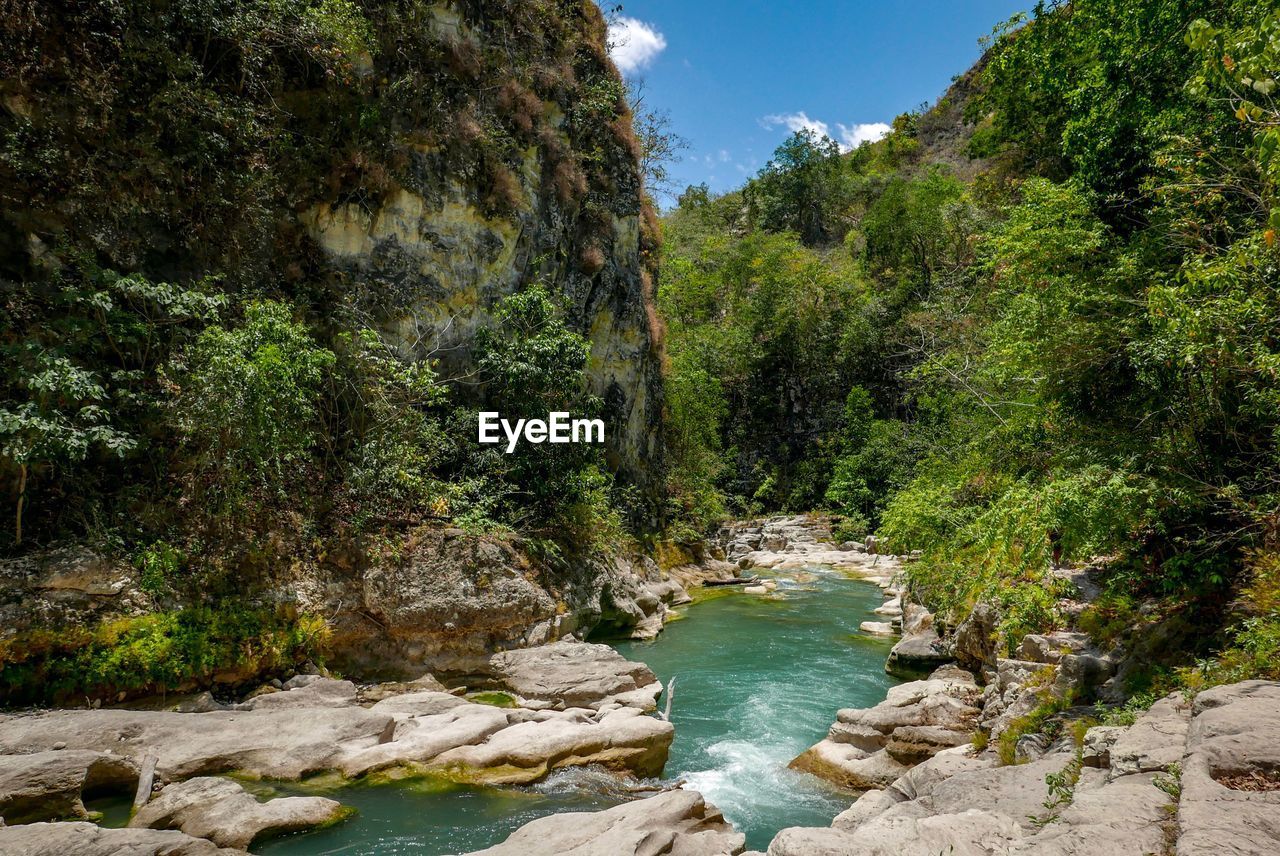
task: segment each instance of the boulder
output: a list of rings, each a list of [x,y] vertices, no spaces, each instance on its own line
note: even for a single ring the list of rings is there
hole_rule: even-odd
[[[498,685],[526,699],[550,701],[568,707],[596,708],[613,700],[652,711],[663,688],[655,675],[646,665],[625,658],[607,645],[567,641],[561,641],[539,647],[501,652],[490,657],[481,671]]]
[[[1093,768],[1108,769],[1111,763],[1111,750],[1115,743],[1126,730],[1123,726],[1098,726],[1089,729],[1085,735],[1082,748],[1082,762],[1084,766]]]
[[[286,797],[260,802],[244,790],[241,785],[228,779],[213,777],[200,777],[169,785],[136,813],[129,823],[130,828],[161,829],[176,829],[194,837],[207,839],[223,847],[246,849],[255,841],[275,835],[301,831],[338,822],[354,812],[334,800],[318,797]]]
[[[1064,655],[1081,653],[1089,647],[1089,638],[1087,634],[1067,631],[1058,631],[1048,634],[1030,634],[1024,637],[1018,649],[1018,656],[1024,660],[1050,664],[1058,664]]]
[[[860,631],[871,635],[886,636],[890,636],[895,635],[895,629],[893,624],[889,622],[863,621],[859,626]]]
[[[857,790],[885,788],[910,768],[900,762],[883,750],[869,754],[850,745],[824,740],[804,752],[789,764],[790,768],[811,773],[847,789]]]
[[[283,691],[259,695],[233,707],[238,710],[294,709],[331,707],[350,707],[357,703],[357,688],[351,681],[332,679],[316,675],[298,675],[282,685]]]
[[[139,768],[129,759],[105,752],[90,750],[60,750],[0,756],[0,817],[8,824],[22,824],[37,821],[88,817],[81,798],[84,793],[100,789],[113,789],[123,792],[131,792],[138,782]]]
[[[471,856],[497,856],[655,856],[662,853],[683,856],[719,856],[742,853],[746,839],[726,822],[720,812],[710,805],[696,792],[676,789],[599,812],[574,812],[550,815],[530,822],[514,832],[502,843]]]
[[[915,677],[926,675],[942,665],[952,662],[955,658],[933,628],[901,639],[891,650],[886,662],[885,671],[890,674],[901,677]]]
[[[939,726],[906,726],[895,729],[885,744],[885,751],[902,764],[912,764],[933,756],[942,750],[965,745],[971,742],[973,731],[959,731]]]
[[[996,606],[985,602],[977,604],[955,630],[952,640],[951,650],[956,661],[966,668],[976,671],[986,664],[994,662],[998,635],[996,629],[999,617]]]
[[[474,745],[461,745],[441,753],[422,766],[425,771],[440,773],[456,781],[496,784],[527,784],[541,779],[552,770],[565,766],[595,765],[641,777],[661,776],[674,735],[674,728],[670,723],[646,715],[631,706],[600,713],[598,720],[577,711],[544,711],[534,713],[534,718],[512,724],[494,733],[482,742]]]
[[[193,837],[181,832],[144,829],[109,829],[87,822],[39,823],[0,827],[0,852],[8,856],[131,856],[249,856],[245,851],[221,847],[206,839]]]
[[[1061,698],[1072,697],[1081,702],[1091,701],[1096,698],[1098,689],[1116,673],[1116,663],[1109,658],[1088,653],[1062,655],[1058,668],[1057,678],[1054,684],[1054,692]]]

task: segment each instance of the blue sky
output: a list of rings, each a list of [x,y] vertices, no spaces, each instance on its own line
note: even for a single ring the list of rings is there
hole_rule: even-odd
[[[978,39],[1008,17],[1033,5],[1029,0],[922,0],[762,2],[758,0],[631,0],[624,4],[615,34],[614,58],[628,78],[644,78],[648,104],[670,112],[674,130],[692,144],[673,171],[678,187],[705,181],[716,191],[732,190],[763,166],[776,146],[795,128],[806,123],[847,144],[874,135],[900,113],[936,99],[980,54]]]

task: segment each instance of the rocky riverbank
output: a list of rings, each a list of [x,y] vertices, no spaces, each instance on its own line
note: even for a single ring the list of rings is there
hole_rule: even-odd
[[[0,815],[9,826],[0,830],[0,853],[112,852],[123,847],[137,853],[216,852],[166,833],[147,836],[149,830],[172,830],[228,848],[244,848],[260,837],[340,822],[348,812],[334,799],[290,797],[259,802],[233,780],[213,777],[225,773],[255,779],[294,781],[326,773],[332,781],[428,775],[465,783],[526,784],[565,766],[594,766],[632,777],[657,777],[662,771],[673,734],[672,725],[650,714],[663,688],[644,665],[626,660],[606,646],[577,642],[559,642],[532,649],[501,653],[486,660],[477,686],[445,687],[429,675],[412,682],[361,686],[321,675],[299,675],[240,702],[223,704],[206,693],[153,709],[97,709],[36,711],[0,716]],[[92,824],[42,822],[89,818],[82,797],[101,791],[140,794],[129,832],[101,830]]]

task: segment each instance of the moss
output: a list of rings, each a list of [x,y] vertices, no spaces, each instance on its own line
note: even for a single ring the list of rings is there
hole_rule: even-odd
[[[322,619],[309,615],[291,616],[250,605],[226,601],[217,608],[197,607],[105,621],[88,630],[54,632],[40,629],[12,636],[0,652],[0,685],[5,686],[4,704],[48,703],[67,699],[174,690],[188,686],[208,686],[221,682],[242,683],[270,671],[322,656],[329,629]]]
[[[500,708],[515,708],[519,706],[518,702],[515,697],[505,692],[495,691],[487,691],[469,694],[466,697],[470,702],[481,704],[488,705]]]

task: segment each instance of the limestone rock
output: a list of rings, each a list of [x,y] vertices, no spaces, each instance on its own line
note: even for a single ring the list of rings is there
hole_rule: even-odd
[[[1110,766],[1113,777],[1137,773],[1161,772],[1182,760],[1190,718],[1190,707],[1179,693],[1174,693],[1156,703],[1136,720],[1134,724],[1117,736],[1110,748]]]
[[[1181,833],[1177,845],[1177,856],[1206,856],[1224,854],[1235,856],[1259,856],[1280,852],[1280,789],[1277,784],[1280,767],[1280,682],[1248,681],[1205,691],[1196,696],[1187,741],[1187,753],[1182,763],[1181,788],[1178,816]],[[1271,789],[1245,790],[1249,782],[1271,782]]]
[[[814,774],[847,789],[860,790],[886,787],[907,771],[908,767],[883,750],[868,754],[847,744],[839,744],[824,740],[800,755],[789,764],[791,768]]]
[[[653,856],[666,853],[675,856],[720,856],[743,853],[745,838],[726,823],[719,811],[705,802],[700,794],[692,791],[674,790],[598,812],[577,812],[557,814],[535,820],[518,829],[502,843],[471,855],[480,856]]]
[[[596,721],[583,713],[542,711],[543,718],[516,723],[494,733],[482,743],[457,746],[434,757],[423,769],[443,773],[454,780],[504,784],[527,784],[542,778],[550,771],[563,766],[592,764],[641,777],[661,776],[675,732],[670,723],[644,715],[637,708],[623,707],[603,713]]]
[[[567,707],[593,708],[614,700],[648,710],[654,709],[662,687],[653,672],[645,664],[628,660],[607,645],[562,641],[533,648],[500,652],[491,657],[484,669],[497,683],[524,698],[558,702]]]
[[[977,604],[956,629],[951,642],[952,653],[957,661],[964,667],[976,670],[990,662],[994,662],[997,639],[996,627],[999,617],[996,606],[985,602]]]
[[[1049,634],[1030,634],[1024,637],[1018,649],[1018,656],[1024,660],[1057,665],[1065,654],[1075,654],[1085,651],[1089,644],[1089,638],[1087,634],[1065,631],[1057,631]]]
[[[169,781],[239,770],[251,775],[290,780],[312,773],[336,768],[347,751],[381,743],[390,737],[393,719],[358,707],[182,713],[160,711],[100,710],[67,710],[0,720],[0,753],[47,750],[60,741],[69,748],[113,752],[139,763],[147,753],[158,756],[157,775]]]
[[[232,780],[214,777],[199,777],[165,787],[160,794],[140,809],[130,822],[130,828],[177,829],[194,837],[207,839],[223,847],[246,849],[251,843],[264,837],[305,830],[339,821],[351,812],[336,801],[320,797],[286,797],[260,802]]]
[[[939,726],[905,726],[894,730],[885,745],[885,751],[896,760],[905,764],[911,764],[930,757],[945,749],[966,745],[971,742],[972,732],[955,730]]]
[[[0,815],[7,824],[21,824],[36,821],[87,817],[81,795],[87,790],[110,788],[127,791],[135,787],[139,775],[137,766],[127,758],[104,752],[88,750],[39,751],[32,754],[0,755]]]
[[[8,856],[123,856],[247,856],[245,851],[220,847],[209,840],[190,836],[178,831],[164,831],[145,829],[110,829],[86,822],[39,823],[0,827],[0,852]]]
[[[905,637],[892,647],[886,662],[885,670],[890,674],[902,677],[915,677],[929,673],[938,667],[954,660],[952,653],[933,629],[929,629],[920,633]]]

